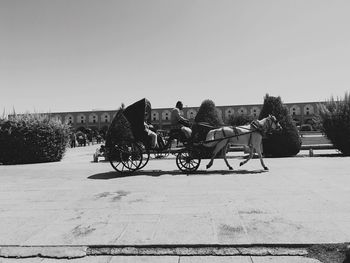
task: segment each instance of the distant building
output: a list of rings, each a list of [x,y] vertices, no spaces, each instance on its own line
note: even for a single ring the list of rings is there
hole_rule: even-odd
[[[117,110],[108,111],[94,110],[92,111],[66,112],[60,112],[50,113],[49,116],[65,123],[69,124],[76,129],[83,127],[99,130],[107,130],[114,117],[117,112]],[[308,124],[312,124],[314,118],[318,113],[318,109],[317,105],[321,102],[306,102],[302,103],[283,103],[288,109],[290,114],[297,125]],[[262,104],[254,104],[252,105],[239,105],[217,106],[218,113],[222,118],[225,123],[229,119],[231,115],[250,115],[257,119],[263,106]],[[151,120],[153,125],[159,129],[167,129],[170,125],[170,120],[171,108],[154,108],[151,113]],[[200,107],[184,107],[183,112],[184,116],[193,121]]]

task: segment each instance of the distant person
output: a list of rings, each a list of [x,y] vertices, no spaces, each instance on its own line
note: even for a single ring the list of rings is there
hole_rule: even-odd
[[[183,103],[180,101],[179,100],[176,104],[175,108],[172,109],[171,114],[171,123],[172,129],[180,129],[183,133],[187,139],[191,137],[192,131],[190,127],[190,123],[189,120],[182,116]]]
[[[70,135],[70,144],[71,148],[75,148],[76,146],[76,136],[74,132],[73,131]]]
[[[99,132],[96,136],[96,140],[97,144],[100,144],[102,141],[102,137],[100,133]]]
[[[78,146],[86,146],[87,140],[86,134],[82,132],[79,131],[76,135],[76,139],[78,143]]]

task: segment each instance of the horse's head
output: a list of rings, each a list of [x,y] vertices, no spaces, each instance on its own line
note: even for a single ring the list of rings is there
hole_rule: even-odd
[[[282,126],[280,124],[277,120],[275,116],[271,115],[270,114],[267,118],[268,122],[267,123],[268,126],[267,127],[268,132],[277,131],[278,131],[282,130]]]

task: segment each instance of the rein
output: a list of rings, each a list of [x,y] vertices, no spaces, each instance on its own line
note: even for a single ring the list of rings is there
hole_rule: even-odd
[[[251,130],[247,129],[245,129],[250,131],[248,132],[246,132],[241,134],[237,134],[229,136],[226,136],[222,138],[210,140],[207,140],[198,142],[198,144],[201,144],[213,142],[220,141],[231,138],[242,136],[247,134],[251,134],[258,131],[254,130]]]
[[[236,138],[234,137],[238,138],[239,136],[243,136],[249,134],[251,134],[255,132],[259,133],[263,136],[265,136],[268,132],[270,129],[273,123],[267,122],[267,126],[266,132],[263,126],[258,126],[261,124],[253,122],[254,123],[250,125],[255,129],[253,129],[240,126],[231,126],[232,129],[235,134],[230,136],[225,136],[222,138],[198,142],[202,144],[204,143],[208,143],[225,140],[225,139]],[[248,131],[240,134],[238,134],[236,132],[236,127],[238,127],[241,129],[247,130]],[[251,136],[250,135],[249,143],[250,145],[251,137]]]
[[[264,126],[266,125],[263,126],[258,123],[254,122],[251,124],[250,124],[254,129],[244,127],[240,126],[230,126],[235,134],[230,136],[226,136],[224,130],[222,130],[224,136],[225,137],[216,139],[210,140],[206,140],[198,142],[198,144],[202,144],[214,142],[237,137],[242,136],[249,134],[251,134],[255,132],[259,133],[263,136],[266,136],[271,128],[272,126],[272,121],[271,123],[269,118],[267,121],[267,128],[265,132]],[[237,134],[236,128],[238,127],[241,129],[247,130],[248,131],[240,134]],[[250,145],[251,137],[251,136],[250,135],[249,143]]]

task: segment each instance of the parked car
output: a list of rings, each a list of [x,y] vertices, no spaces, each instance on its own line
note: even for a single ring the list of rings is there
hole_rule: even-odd
[[[313,131],[313,129],[312,125],[308,124],[304,124],[300,126],[300,131]]]

